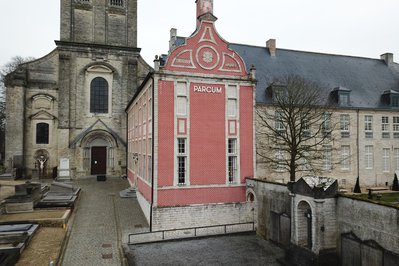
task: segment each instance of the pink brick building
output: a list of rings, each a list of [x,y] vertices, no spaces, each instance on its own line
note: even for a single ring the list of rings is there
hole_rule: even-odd
[[[240,55],[228,48],[228,43],[218,35],[215,29],[216,18],[213,14],[213,0],[197,0],[197,28],[194,34],[178,43],[175,30],[171,31],[172,44],[169,54],[155,60],[154,71],[150,72],[127,107],[128,117],[128,178],[132,186],[136,187],[140,204],[153,230],[248,222],[253,222],[253,212],[251,204],[247,202],[245,178],[254,176],[254,101],[255,84],[251,73],[247,73],[245,64]]]

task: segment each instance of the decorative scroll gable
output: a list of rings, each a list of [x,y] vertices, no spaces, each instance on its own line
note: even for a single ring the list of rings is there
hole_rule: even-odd
[[[228,43],[220,37],[215,28],[213,21],[203,20],[198,29],[192,36],[186,39],[186,43],[171,52],[165,65],[164,69],[170,71],[197,73],[219,75],[242,76],[247,76],[248,74],[243,59],[234,51],[228,48]]]

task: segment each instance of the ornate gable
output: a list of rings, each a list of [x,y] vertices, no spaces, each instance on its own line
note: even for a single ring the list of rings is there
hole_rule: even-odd
[[[216,31],[214,23],[216,19],[211,13],[205,13],[199,17],[199,25],[196,32],[192,36],[187,39],[185,44],[174,49],[170,54],[164,68],[165,70],[183,72],[223,75],[238,76],[247,76],[248,74],[243,59],[234,51],[228,48],[228,44]]]

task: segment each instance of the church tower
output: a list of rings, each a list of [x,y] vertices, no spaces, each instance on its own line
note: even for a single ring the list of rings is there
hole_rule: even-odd
[[[62,0],[61,5],[61,18],[60,33],[61,41],[83,43],[91,43],[115,46],[137,47],[137,0]]]
[[[7,87],[7,97],[10,103],[7,108],[8,126],[6,136],[6,156],[11,168],[21,169],[19,177],[46,178],[57,176],[63,178],[76,178],[93,175],[121,176],[126,173],[126,118],[125,109],[129,100],[135,93],[137,86],[144,79],[150,68],[140,56],[140,50],[137,46],[137,0],[61,0],[60,39],[56,42],[56,49],[44,57],[22,65],[13,73],[9,75]]]

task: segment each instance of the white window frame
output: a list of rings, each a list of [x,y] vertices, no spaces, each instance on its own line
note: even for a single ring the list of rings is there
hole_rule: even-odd
[[[228,138],[227,143],[227,156],[228,154],[227,163],[227,181],[229,184],[233,184],[238,182],[239,178],[239,174],[238,155],[238,142],[237,138]]]
[[[365,115],[364,118],[364,123],[365,137],[368,138],[372,138],[373,136],[373,116],[371,115]]]
[[[188,114],[188,89],[187,82],[182,82],[178,81],[176,84],[176,115],[180,117],[186,117]]]
[[[341,136],[342,138],[346,138],[350,136],[350,118],[349,114],[341,114],[340,117],[340,124]]]
[[[381,119],[381,124],[382,138],[390,138],[389,125],[389,117],[387,116],[382,116]]]
[[[390,149],[388,148],[383,148],[382,151],[383,168],[383,172],[390,172]]]
[[[188,147],[187,138],[184,137],[180,138],[181,137],[177,138],[177,142],[176,149],[177,149],[176,154],[177,154],[176,161],[177,164],[176,169],[176,184],[179,186],[187,185],[188,177],[188,171],[187,156],[188,152],[187,149]],[[180,164],[181,162],[184,164],[182,169]],[[182,172],[183,176],[181,177],[180,175]]]
[[[275,170],[277,172],[283,172],[285,171],[284,164],[285,157],[284,152],[280,149],[276,152],[275,156],[277,163],[276,161]]]
[[[348,145],[342,145],[341,148],[341,169],[344,170],[350,170],[350,146]]]
[[[275,127],[276,131],[284,131],[285,127],[284,129],[284,124],[282,120],[283,111],[282,113],[282,111],[276,110],[275,113]]]
[[[332,169],[332,149],[331,145],[325,145],[323,148],[323,170],[324,170],[328,171]]]
[[[399,138],[399,116],[394,116],[393,119],[392,130],[393,128],[393,137],[395,138]]]
[[[228,117],[237,117],[238,111],[238,89],[237,85],[228,85],[227,88],[227,113]]]
[[[396,169],[395,171],[399,171],[399,148],[394,148],[394,157]]]
[[[365,148],[365,169],[373,169],[374,163],[374,150],[372,145],[366,145]]]

